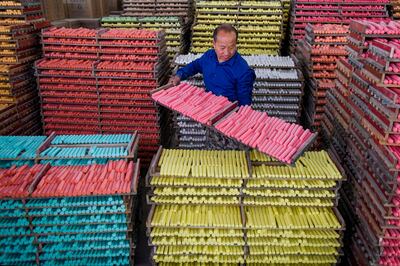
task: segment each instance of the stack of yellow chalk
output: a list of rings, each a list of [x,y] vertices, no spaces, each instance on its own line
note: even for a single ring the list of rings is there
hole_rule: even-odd
[[[344,225],[336,206],[337,191],[343,178],[334,163],[326,152],[308,152],[298,160],[295,167],[284,166],[274,160],[256,152],[224,151],[189,150],[160,150],[154,158],[147,183],[151,188],[149,199],[153,205],[148,222],[150,242],[153,247],[153,260],[160,265],[188,265],[199,264],[228,265],[242,263],[247,265],[310,264],[333,264],[337,262],[340,253],[342,232]]]
[[[272,159],[253,150],[250,154],[252,165],[252,177],[245,184],[243,191],[243,200],[246,224],[247,244],[249,248],[249,254],[246,259],[247,265],[255,264],[334,264],[339,260],[341,231],[344,226],[341,217],[335,207],[337,202],[337,192],[343,177],[326,151],[312,152],[306,152],[296,163],[295,167],[284,166]]]
[[[244,189],[245,198],[243,202],[247,205],[262,206],[286,206],[329,207],[333,207],[336,202],[338,188],[343,177],[326,151],[320,151],[306,152],[297,162],[295,167],[282,165],[270,158],[256,151],[252,151],[250,156],[253,163],[252,172],[252,178],[248,180]]]
[[[152,164],[153,168],[147,182],[151,189],[149,200],[153,205],[149,220],[150,243],[153,247],[153,261],[159,265],[236,265],[244,262],[245,250],[245,244],[243,226],[243,215],[241,205],[241,191],[244,181],[250,178],[249,167],[249,161],[245,152],[237,151],[185,150],[164,149],[158,153]]]
[[[193,26],[192,48],[190,52],[198,53],[202,53],[209,49],[212,45],[212,33],[215,27],[223,23],[229,23],[236,27],[238,31],[238,49],[241,54],[263,54],[278,55],[279,53],[283,36],[283,25],[284,21],[283,14],[283,7],[280,0],[259,0],[255,1],[243,0],[231,0],[227,1],[211,0],[196,0],[195,22]]]
[[[190,34],[190,28],[193,21],[192,14],[190,14],[190,19],[185,19],[181,16],[132,16],[115,16],[103,17],[101,20],[102,27],[109,28],[132,28],[137,29],[160,30],[164,30],[166,34],[166,43],[168,55],[172,58],[179,53],[187,54],[190,44],[189,36]]]
[[[39,44],[40,40],[40,30],[48,24],[44,18],[40,0],[10,0],[8,1],[0,1],[0,135],[39,135],[41,131],[39,99],[33,67],[35,60],[41,57],[41,52]]]
[[[199,204],[222,205],[238,205],[240,202],[241,189],[243,180],[249,178],[249,167],[245,152],[237,151],[190,150],[171,149],[163,151],[158,162],[159,173],[151,177],[150,184],[152,188],[151,200],[157,204]]]

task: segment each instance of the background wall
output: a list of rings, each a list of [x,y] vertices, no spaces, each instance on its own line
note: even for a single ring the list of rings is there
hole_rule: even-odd
[[[121,10],[122,2],[121,0],[41,0],[43,8],[44,13],[47,19],[51,21],[66,19],[71,18],[98,18],[109,15],[113,11],[117,11]]]

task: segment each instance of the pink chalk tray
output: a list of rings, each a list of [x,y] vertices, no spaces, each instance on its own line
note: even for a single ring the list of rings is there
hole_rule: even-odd
[[[196,121],[234,140],[268,155],[288,165],[293,165],[296,161],[310,146],[316,138],[317,134],[303,128],[299,125],[287,122],[279,118],[268,116],[267,113],[254,110],[249,106],[244,106],[238,107],[236,103],[229,102],[227,98],[215,95],[202,89],[182,82],[179,86],[173,86],[169,84],[152,91],[151,94],[154,101],[167,108],[191,118]]]

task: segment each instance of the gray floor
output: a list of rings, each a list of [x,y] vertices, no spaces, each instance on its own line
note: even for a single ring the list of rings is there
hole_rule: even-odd
[[[135,254],[135,265],[145,266],[152,265],[150,261],[150,248],[148,245],[148,239],[146,235],[146,221],[150,207],[147,204],[145,199],[146,191],[147,193],[144,183],[144,176],[147,172],[141,172],[143,177],[139,183],[138,206],[137,204],[138,210],[136,223],[137,233],[137,240]]]

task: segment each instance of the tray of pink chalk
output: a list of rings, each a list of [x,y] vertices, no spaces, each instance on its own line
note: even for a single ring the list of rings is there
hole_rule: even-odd
[[[214,128],[219,132],[246,145],[270,156],[286,164],[293,165],[296,161],[312,143],[315,139],[318,133],[313,133],[307,129],[304,130],[301,125],[287,122],[279,118],[268,116],[267,113],[253,110],[250,106],[242,106],[236,108],[221,119],[213,124]]]
[[[214,129],[226,136],[268,155],[288,165],[293,165],[296,161],[312,143],[316,139],[317,133],[313,133],[307,129],[303,129],[300,125],[290,123],[278,118],[269,116],[267,113],[253,110],[250,106],[244,106],[238,107],[236,102],[232,103],[226,98],[221,96],[217,96],[200,88],[184,83],[177,86],[167,85],[152,91],[152,97],[157,103],[191,118],[194,120]]]
[[[226,97],[220,96],[216,96],[210,92],[207,92],[203,89],[186,83],[182,83],[175,87],[169,84],[152,91],[152,99],[161,105],[178,112],[196,121],[209,126],[216,120],[217,120],[238,106],[236,102],[232,103]]]

